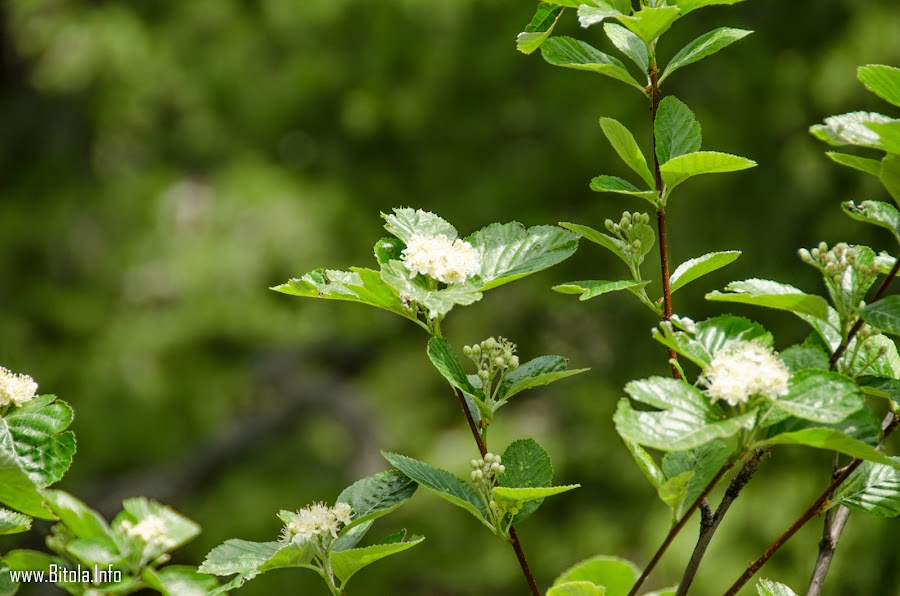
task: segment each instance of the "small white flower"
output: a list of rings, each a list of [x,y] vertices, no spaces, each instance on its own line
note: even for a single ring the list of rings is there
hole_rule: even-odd
[[[352,507],[348,503],[338,502],[333,509],[335,518],[342,524],[347,525],[351,524]]]
[[[481,266],[479,254],[469,243],[459,239],[452,241],[443,233],[432,237],[415,234],[407,241],[407,246],[402,253],[401,260],[409,270],[412,278],[420,273],[445,284],[461,284],[478,273]]]
[[[30,376],[22,374],[16,374],[3,367],[0,367],[0,407],[5,406],[11,403],[18,407],[32,400],[38,390],[38,385]]]
[[[333,508],[329,507],[323,503],[316,503],[291,514],[281,531],[280,541],[284,543],[294,543],[301,544],[325,535],[329,535],[336,539],[342,526],[350,523],[350,516],[352,512],[351,505],[344,503],[339,503]]]
[[[160,517],[151,513],[135,525],[128,521],[123,522],[122,527],[129,537],[138,539],[148,545],[155,546],[168,547],[172,545],[173,541],[167,536],[164,520]]]
[[[754,342],[738,341],[716,353],[710,365],[703,373],[701,379],[707,386],[705,392],[713,401],[724,400],[733,406],[748,402],[751,396],[760,395],[773,399],[785,396],[788,392],[790,373],[786,365],[777,358],[774,351]]]

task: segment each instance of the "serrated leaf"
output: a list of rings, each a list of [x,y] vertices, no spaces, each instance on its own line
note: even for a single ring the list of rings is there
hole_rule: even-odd
[[[2,508],[0,508],[0,535],[5,535],[25,532],[31,529],[32,518],[26,515],[13,511]]]
[[[659,80],[660,84],[671,74],[680,68],[696,62],[717,52],[752,33],[752,31],[725,27],[721,27],[700,36],[682,48],[669,62]]]
[[[709,151],[700,151],[673,158],[659,167],[664,181],[669,190],[674,188],[686,180],[697,175],[735,172],[751,168],[757,165],[755,161],[731,154]]]
[[[809,428],[802,430],[779,434],[760,442],[759,445],[766,444],[786,444],[803,445],[826,450],[835,451],[857,458],[896,467],[900,466],[875,448],[861,441],[854,439],[839,431],[828,428]]]
[[[43,497],[38,488],[22,468],[10,445],[0,445],[0,502],[16,510],[36,518],[45,519],[54,519],[53,513],[45,506]]]
[[[796,314],[805,314],[826,321],[828,317],[828,304],[826,300],[819,296],[807,294],[792,286],[768,280],[756,279],[749,279],[743,281],[731,282],[725,289],[726,293],[715,291],[706,296],[706,300],[748,304],[792,312]]]
[[[887,229],[892,232],[897,239],[900,240],[900,212],[892,205],[883,202],[873,201],[864,201],[858,205],[854,201],[842,202],[842,209],[852,218],[858,221],[869,223]]]
[[[479,255],[481,263],[480,277],[481,281],[480,291],[486,291],[551,267],[563,261],[576,252],[578,245],[578,235],[556,226],[539,225],[527,228],[516,221],[504,224],[492,224],[465,238]]]
[[[829,370],[829,356],[819,347],[796,345],[788,348],[779,353],[779,358],[788,368],[792,374],[804,369]]]
[[[585,28],[598,24],[609,18],[614,18],[622,15],[623,13],[612,5],[602,0],[590,0],[591,4],[589,5],[581,0],[579,0],[578,11],[578,17],[580,25]]]
[[[644,41],[648,45],[652,43],[661,35],[666,32],[681,15],[680,8],[670,6],[655,8],[645,8],[628,16],[618,16],[617,20]]]
[[[630,382],[624,389],[634,400],[661,409],[657,411],[635,411],[627,399],[620,400],[614,419],[618,433],[626,440],[665,451],[692,449],[717,438],[726,438],[753,424],[756,411],[727,419],[721,407],[713,403],[697,388],[675,379],[654,377],[649,379]]]
[[[586,372],[587,368],[568,370],[568,359],[555,355],[545,355],[533,359],[519,366],[508,373],[498,387],[497,397],[502,400],[507,400],[511,397],[525,390],[540,386],[544,386],[567,377]]]
[[[701,277],[713,272],[726,266],[733,262],[742,254],[741,251],[723,251],[719,252],[708,253],[702,256],[691,259],[679,265],[670,276],[670,292],[672,293]]]
[[[700,148],[702,139],[702,130],[693,113],[685,104],[673,96],[667,96],[660,102],[654,126],[656,141],[656,153],[660,164],[664,164],[676,157],[697,152]]]
[[[885,65],[866,65],[858,69],[858,78],[867,88],[882,98],[896,106],[900,106],[900,69]]]
[[[673,349],[702,368],[710,364],[715,353],[733,343],[740,341],[751,341],[770,348],[773,343],[773,337],[767,330],[757,323],[745,318],[725,314],[696,323],[696,331],[693,335],[675,330],[667,325],[653,331],[653,337],[662,344]]]
[[[345,587],[349,579],[359,571],[369,565],[389,556],[402,552],[422,542],[424,538],[418,537],[407,542],[397,542],[347,550],[332,553],[330,559],[332,570]]]
[[[450,285],[444,288],[434,289],[418,276],[411,276],[409,271],[401,261],[392,261],[382,268],[381,277],[384,282],[393,288],[398,296],[399,308],[405,310],[407,318],[414,318],[413,310],[405,306],[404,302],[415,302],[427,310],[428,317],[432,319],[442,317],[449,313],[457,305],[466,306],[478,301],[484,296],[478,288],[469,283]]]
[[[900,335],[900,295],[891,295],[869,304],[859,311],[862,318],[872,326],[884,332],[893,335]]]
[[[416,210],[409,208],[394,208],[392,214],[381,213],[386,222],[384,227],[391,234],[407,244],[413,235],[419,235],[429,237],[444,235],[450,240],[454,240],[459,236],[455,227],[445,220],[434,214],[420,209]]]
[[[626,596],[637,580],[640,570],[631,562],[621,558],[601,555],[581,562],[568,569],[554,581],[554,587],[568,582],[588,582],[600,587],[604,587],[606,596]]]
[[[870,112],[853,112],[845,114],[833,116],[825,119],[823,124],[811,126],[810,132],[819,139],[833,146],[853,145],[881,149],[882,145],[880,135],[866,125],[873,123],[882,123],[891,122],[892,119],[881,114]]]
[[[541,2],[538,6],[537,11],[532,20],[526,27],[524,31],[517,36],[517,49],[524,54],[531,54],[541,46],[551,34],[565,8],[556,4],[547,2]]]
[[[555,36],[545,41],[541,46],[542,57],[551,65],[597,73],[623,82],[637,89],[643,94],[645,89],[633,77],[622,62],[615,58],[604,53],[585,42],[564,36]]]
[[[638,444],[630,441],[624,441],[640,470],[655,489],[659,490],[662,485],[666,483],[666,476],[656,463],[654,459]]]
[[[547,592],[545,596],[604,596],[606,593],[605,589],[597,586],[590,582],[582,581],[577,582],[567,582],[552,586]]]
[[[356,268],[350,271],[341,271],[318,269],[270,289],[282,293],[295,296],[347,301],[365,304],[389,311],[409,319],[415,320],[415,312],[406,305],[402,303],[398,296],[398,292],[382,280],[380,272],[369,269]]]
[[[646,159],[630,131],[619,122],[611,118],[600,118],[600,125],[605,135],[620,158],[652,188],[655,188],[655,179],[648,167]]]
[[[866,462],[861,465],[836,491],[828,503],[829,507],[843,505],[854,511],[885,517],[895,517],[900,514],[900,468]],[[894,463],[900,465],[900,458],[892,457]]]
[[[708,6],[715,5],[731,5],[744,0],[675,0],[674,4],[680,8],[682,15],[684,15],[694,10]]]
[[[352,508],[351,522],[341,530],[340,536],[345,536],[356,527],[388,514],[396,509],[414,494],[418,485],[399,471],[393,470],[376,474],[360,480],[343,490],[335,501],[349,504]]]
[[[580,484],[568,485],[548,487],[514,488],[498,486],[493,489],[492,495],[495,500],[510,503],[525,503],[537,500],[542,500],[548,497],[563,493],[580,487]]]
[[[788,394],[773,401],[775,406],[793,416],[811,421],[831,424],[840,422],[856,411],[864,407],[865,403],[860,388],[852,381],[840,374],[819,370],[803,370],[793,375],[790,381]]]
[[[892,154],[900,154],[900,121],[896,120],[891,120],[886,122],[869,122],[864,125],[879,136],[878,148]]]
[[[658,204],[659,194],[657,190],[642,190],[624,179],[618,177],[606,175],[601,175],[592,179],[590,186],[591,190],[598,192],[610,192],[634,196],[641,198],[651,203],[655,208]]]
[[[142,579],[152,588],[158,591],[163,596],[206,596],[210,590],[218,588],[218,582],[215,577],[198,572],[196,568],[178,565],[170,565],[158,570],[152,567],[144,567],[141,573]]]
[[[49,507],[74,537],[85,539],[103,539],[114,543],[116,538],[105,519],[100,514],[72,495],[63,491],[55,490],[47,490],[45,494]]]
[[[826,152],[826,155],[834,162],[857,170],[862,172],[871,174],[877,177],[881,175],[881,161],[843,153],[831,152]]]
[[[381,452],[390,464],[423,487],[433,492],[449,502],[466,510],[486,525],[493,530],[493,526],[488,524],[485,520],[488,514],[485,505],[475,491],[468,483],[448,472],[425,463],[402,455],[385,452]]]
[[[616,238],[609,236],[589,227],[584,225],[565,222],[561,222],[560,226],[576,233],[588,240],[604,247],[611,251],[623,261],[630,265],[630,258],[626,253],[627,248],[624,242]]]
[[[566,294],[580,294],[580,300],[585,301],[607,293],[628,289],[629,290],[638,290],[649,284],[649,280],[638,281],[634,280],[606,281],[597,280],[592,281],[576,281],[554,286],[552,290]]]
[[[254,542],[236,539],[229,539],[208,553],[198,572],[220,576],[226,576],[236,574],[251,574],[251,577],[259,573],[258,569],[275,555],[280,549],[284,548],[284,544],[277,542]]]
[[[642,72],[646,73],[649,68],[649,58],[646,43],[635,34],[628,29],[618,24],[608,22],[603,25],[605,34],[615,46],[618,49],[636,64]]]
[[[74,433],[65,430],[72,422],[74,415],[72,409],[66,403],[51,396],[41,396],[7,414],[4,418],[6,424],[0,424],[0,433],[9,433],[14,450],[21,466],[38,487],[45,488],[60,480],[70,466],[75,450],[75,440]],[[9,445],[6,439],[0,438],[0,444]]]
[[[353,548],[359,543],[369,530],[374,522],[370,520],[357,525],[345,532],[341,532],[338,539],[333,544],[332,550],[336,552]]]
[[[757,588],[760,596],[798,596],[792,590],[783,584],[766,579],[760,579]]]
[[[694,471],[685,471],[683,473],[669,477],[663,485],[657,491],[659,498],[672,510],[674,515],[686,498],[687,492],[687,486],[694,475]]]
[[[876,417],[869,408],[864,408],[854,412],[842,421],[834,424],[824,424],[793,417],[789,417],[771,426],[767,425],[768,420],[763,420],[764,415],[760,416],[759,426],[767,426],[766,431],[768,436],[776,436],[780,434],[795,432],[802,430],[817,429],[823,428],[832,430],[870,446],[874,447],[878,445],[883,437],[880,420]]]
[[[442,337],[432,337],[429,341],[427,351],[429,358],[434,366],[449,383],[453,387],[463,393],[467,401],[474,404],[479,416],[491,420],[493,416],[493,412],[486,402],[486,397],[480,386],[473,385],[448,341]]]
[[[550,456],[535,440],[530,438],[515,441],[508,446],[501,457],[503,464],[506,468],[506,472],[499,477],[498,485],[511,488],[544,487],[551,486],[553,477],[553,468]],[[525,503],[513,521],[517,523],[529,518],[542,504],[541,499]]]
[[[719,439],[690,450],[667,452],[661,463],[662,470],[666,477],[671,479],[686,473],[691,473],[689,479],[685,486],[684,495],[672,508],[676,518],[681,518],[684,512],[684,507],[691,504],[696,500],[727,462],[730,451],[726,444]]]

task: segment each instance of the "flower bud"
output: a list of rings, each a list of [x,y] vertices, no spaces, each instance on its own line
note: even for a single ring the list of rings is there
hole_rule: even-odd
[[[476,469],[480,467],[482,465],[477,462],[479,461],[474,459],[470,461],[470,466],[474,469]]]
[[[803,248],[801,248],[798,252],[799,256],[802,261],[806,263],[810,263],[812,260],[810,253],[807,249]]]
[[[463,347],[463,352],[465,356],[470,357],[472,354],[472,348],[467,345]]]
[[[510,359],[510,360],[509,364],[511,368],[517,368],[519,364],[519,360],[518,356],[513,355]]]
[[[507,364],[504,358],[500,356],[499,356],[494,359],[494,364],[498,367],[503,367]]]

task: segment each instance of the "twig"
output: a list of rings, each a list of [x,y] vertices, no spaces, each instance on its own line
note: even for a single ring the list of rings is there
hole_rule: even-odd
[[[863,460],[857,458],[847,465],[825,490],[784,533],[769,546],[761,557],[749,565],[747,569],[723,596],[735,596],[740,590],[755,574],[794,534],[816,515],[821,513],[832,493],[862,464]],[[900,416],[889,414],[890,422],[884,430],[885,439],[895,430],[900,422]]]
[[[705,501],[709,494],[725,474],[734,466],[736,462],[729,459],[703,491],[687,510],[679,521],[673,526],[631,590],[627,596],[635,596],[670,545],[679,532],[682,530],[688,520],[696,509]]]
[[[510,543],[515,552],[517,558],[523,573],[533,596],[542,596],[534,578],[514,526],[510,525],[509,529]],[[478,430],[478,429],[464,396],[460,390],[456,388],[455,392],[474,439],[483,458],[488,453],[486,444]]]
[[[751,457],[747,460],[739,473],[732,481],[717,509],[714,516],[708,508],[704,511],[699,538],[675,596],[686,596],[708,547],[718,527],[732,504],[738,497],[743,489],[756,473],[763,458],[772,450],[769,446],[756,449]]]

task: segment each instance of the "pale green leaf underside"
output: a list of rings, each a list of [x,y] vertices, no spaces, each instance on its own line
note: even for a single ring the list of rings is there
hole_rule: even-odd
[[[13,534],[27,531],[31,528],[32,520],[29,516],[13,511],[2,508],[0,508],[0,535]]]
[[[654,176],[650,171],[645,157],[631,132],[619,122],[611,118],[604,117],[600,119],[600,125],[605,135],[620,158],[652,188],[655,184]]]
[[[666,32],[679,17],[682,12],[676,7],[661,7],[657,8],[645,8],[629,16],[620,16],[616,17],[618,21],[649,45],[661,35]]]
[[[797,596],[795,592],[783,584],[766,579],[760,579],[760,580],[757,586],[759,596]]]
[[[650,280],[644,280],[640,281],[632,280],[606,281],[600,280],[592,280],[588,281],[575,281],[555,286],[551,289],[555,291],[566,294],[580,294],[580,300],[585,301],[607,293],[628,289],[639,289],[644,287],[650,283]]]
[[[584,225],[565,222],[561,222],[559,225],[580,235],[584,238],[600,245],[612,252],[628,265],[630,263],[630,259],[626,252],[627,247],[622,241],[602,233],[594,229]]]
[[[608,55],[585,42],[564,36],[555,36],[545,41],[541,46],[542,55],[549,64],[562,67],[593,72],[607,76],[625,83],[637,89],[643,94],[645,89],[633,77],[622,62],[616,58]]]
[[[882,165],[880,161],[875,159],[865,158],[849,154],[834,152],[826,152],[826,155],[834,162],[880,178]]]
[[[590,5],[582,0],[578,0],[578,17],[580,25],[585,28],[598,24],[609,18],[615,18],[623,15],[622,11],[610,4],[602,0],[590,0]],[[573,0],[563,0],[563,2],[568,2]]]
[[[873,122],[865,124],[869,129],[879,136],[878,148],[892,154],[900,154],[900,121],[896,120],[892,120],[887,122]]]
[[[410,541],[382,544],[331,553],[331,565],[336,577],[344,584],[356,573],[367,566],[389,556],[402,552],[422,542],[424,538],[420,537]]]
[[[383,267],[381,273],[382,280],[391,287],[398,296],[400,308],[407,309],[405,302],[414,302],[426,309],[428,317],[432,319],[445,316],[457,305],[469,305],[480,300],[483,296],[479,288],[469,283],[447,285],[445,288],[432,289],[421,276],[413,276],[401,261],[393,260]],[[407,313],[418,322],[412,314],[413,310],[408,308]]]
[[[706,295],[707,300],[755,305],[807,315],[824,320],[828,320],[828,302],[820,296],[806,294],[795,287],[768,280],[756,279],[749,279],[743,281],[733,282],[726,286],[726,293],[715,291]]]
[[[670,276],[670,291],[672,293],[701,277],[713,272],[726,266],[733,262],[742,254],[741,251],[723,251],[719,252],[708,253],[702,256],[691,259],[679,265]]]
[[[604,31],[607,36],[614,45],[618,49],[636,64],[642,72],[646,73],[649,68],[649,58],[646,45],[638,36],[623,26],[613,23],[608,22],[604,24]]]
[[[842,208],[851,218],[878,226],[886,229],[892,232],[900,240],[900,211],[895,207],[887,203],[876,201],[864,201],[858,204],[851,202],[842,202]]]
[[[835,493],[829,503],[830,508],[841,504],[855,511],[885,517],[895,517],[900,514],[900,470],[894,467],[866,462],[859,467]],[[900,458],[893,457],[892,460],[900,465]]]
[[[870,112],[853,112],[826,118],[823,124],[811,126],[810,132],[819,139],[835,146],[854,145],[879,149],[883,148],[879,134],[867,126],[873,123],[883,123],[892,122],[892,119],[882,114]]]
[[[590,187],[594,192],[612,192],[614,193],[635,196],[646,200],[656,207],[659,195],[659,192],[655,190],[643,190],[629,182],[619,177],[606,175],[601,175],[592,179]]]
[[[459,236],[456,228],[440,217],[430,212],[408,208],[394,208],[392,214],[381,213],[386,222],[384,227],[390,233],[407,244],[413,235],[419,235],[429,237],[444,235],[450,240],[454,240]]]
[[[861,441],[854,439],[839,431],[828,428],[810,428],[802,430],[780,434],[762,441],[761,444],[787,444],[802,445],[839,452],[857,458],[900,468],[900,463],[894,461],[873,447]]]
[[[659,167],[667,188],[672,189],[691,177],[704,174],[725,173],[739,171],[751,168],[757,165],[755,161],[731,154],[709,151],[700,151],[673,158]]]
[[[651,484],[655,490],[659,490],[662,485],[666,483],[666,476],[654,460],[639,444],[629,441],[625,441],[626,445],[633,457],[640,470]]]
[[[685,46],[672,58],[666,67],[659,81],[661,83],[670,75],[678,69],[698,61],[716,53],[735,42],[749,35],[753,31],[725,27],[721,27],[702,35]]]
[[[510,503],[524,503],[557,495],[580,487],[580,484],[568,485],[547,487],[514,488],[498,486],[494,488],[492,493],[495,500]]]
[[[524,31],[517,36],[517,49],[524,54],[531,54],[541,46],[551,34],[560,17],[564,11],[564,7],[548,2],[541,2],[538,7],[537,11],[532,20],[526,27]]]

